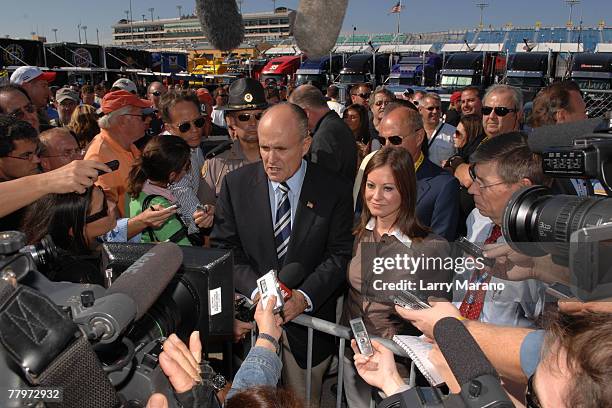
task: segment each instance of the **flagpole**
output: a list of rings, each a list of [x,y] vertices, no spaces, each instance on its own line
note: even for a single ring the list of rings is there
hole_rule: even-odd
[[[399,11],[397,14],[397,33],[399,36],[400,32],[400,23],[401,15],[402,5],[402,1],[400,0],[399,3]]]

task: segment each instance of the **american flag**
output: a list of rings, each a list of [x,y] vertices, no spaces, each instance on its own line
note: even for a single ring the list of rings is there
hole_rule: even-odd
[[[403,6],[401,5],[401,1],[399,1],[391,8],[390,13],[390,14],[395,13],[400,13]]]

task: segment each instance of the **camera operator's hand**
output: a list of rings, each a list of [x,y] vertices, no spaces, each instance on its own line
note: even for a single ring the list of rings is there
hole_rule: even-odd
[[[212,226],[214,220],[215,206],[209,204],[206,206],[207,212],[199,208],[194,212],[193,217],[196,225],[200,228],[208,228]]]
[[[244,339],[248,333],[254,329],[253,323],[249,322],[244,322],[240,320],[234,318],[233,330],[234,342],[237,343]]]
[[[433,328],[440,319],[447,317],[453,317],[457,318],[461,317],[459,310],[451,303],[446,300],[435,301],[432,297],[427,302],[433,307],[419,310],[410,310],[396,305],[395,308],[396,312],[404,319],[409,321],[429,338],[433,340]]]
[[[361,354],[354,339],[351,342],[351,347],[355,353],[354,356],[355,366],[362,379],[372,386],[380,389],[388,396],[395,394],[399,388],[405,384],[397,370],[393,353],[376,340],[372,340],[373,355],[368,357]]]
[[[190,390],[196,383],[201,381],[199,370],[199,364],[201,361],[201,356],[202,348],[199,336],[199,332],[193,332],[190,338],[190,349],[174,334],[171,334],[163,344],[163,350],[159,357],[160,365],[164,373],[168,378],[176,393],[182,393]]]
[[[268,303],[264,308],[261,301],[258,302],[255,313],[254,318],[258,326],[259,332],[267,334],[278,340],[279,340],[282,334],[282,318],[278,315],[273,313],[273,310],[276,303],[276,296],[273,296],[268,299]]]
[[[57,169],[40,175],[43,186],[48,193],[70,193],[75,192],[81,194],[85,192],[88,187],[92,186],[98,177],[98,170],[105,172],[111,172],[111,169],[103,163],[89,160],[75,160],[70,163]]]
[[[443,378],[451,393],[459,393],[461,390],[461,388],[447,363],[438,346],[435,342],[431,351],[429,352],[428,357],[431,362],[442,377]]]

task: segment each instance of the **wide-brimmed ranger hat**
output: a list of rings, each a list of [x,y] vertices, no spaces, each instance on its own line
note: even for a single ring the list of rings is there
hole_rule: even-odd
[[[219,110],[230,111],[265,109],[268,107],[263,86],[257,80],[250,78],[240,78],[232,83],[229,88],[229,96],[227,104],[218,108]]]

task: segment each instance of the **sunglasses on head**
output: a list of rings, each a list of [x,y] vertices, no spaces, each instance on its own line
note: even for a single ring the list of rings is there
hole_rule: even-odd
[[[94,214],[88,215],[85,220],[86,224],[89,224],[104,218],[109,215],[108,214],[108,204],[106,198],[107,197],[103,194],[103,203],[102,209],[98,212]],[[103,190],[101,187],[97,186],[94,188],[97,188],[103,193]],[[93,197],[93,193],[92,191],[92,195]]]
[[[263,114],[263,112],[259,112],[259,113],[252,114],[248,113],[242,113],[237,115],[238,120],[242,122],[246,122],[250,121],[251,117],[253,117],[258,121],[260,120]]]
[[[379,136],[378,139],[380,141],[381,145],[385,146],[388,139],[391,145],[399,145],[402,143],[403,139],[402,137],[395,135],[393,136],[385,137]]]
[[[508,113],[513,112],[517,112],[517,109],[512,109],[504,107],[495,107],[495,108],[487,106],[483,106],[482,108],[482,112],[485,116],[489,115],[494,111],[497,116],[502,117],[507,115]]]
[[[203,117],[199,117],[191,122],[187,122],[181,123],[178,127],[178,128],[181,133],[185,133],[189,131],[190,130],[192,125],[199,129],[203,127],[205,123],[205,118]]]

